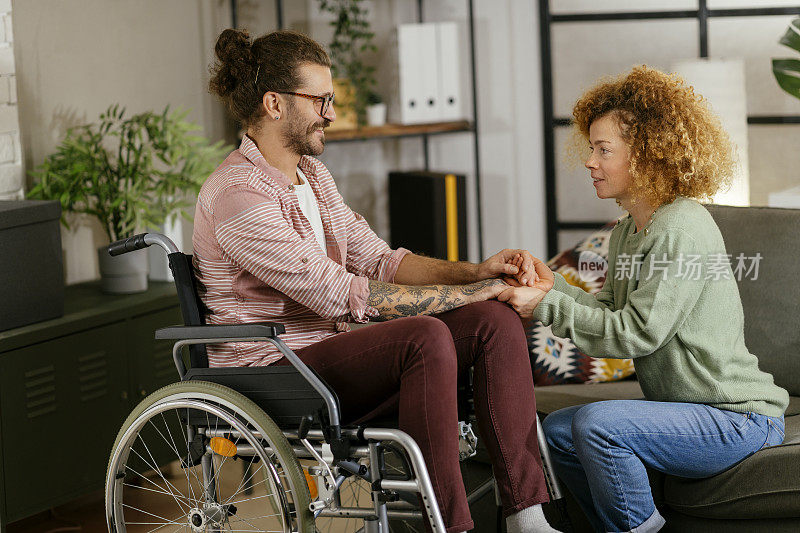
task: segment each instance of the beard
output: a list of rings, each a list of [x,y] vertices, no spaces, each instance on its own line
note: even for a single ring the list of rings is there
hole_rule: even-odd
[[[284,147],[291,152],[301,156],[305,155],[316,156],[320,155],[324,150],[324,136],[321,140],[316,137],[316,130],[320,128],[326,128],[330,125],[330,121],[321,117],[311,125],[307,126],[290,105],[284,129],[281,134]]]

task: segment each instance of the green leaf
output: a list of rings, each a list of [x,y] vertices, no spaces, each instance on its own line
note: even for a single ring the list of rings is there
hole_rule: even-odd
[[[778,83],[783,90],[800,100],[800,60],[792,59],[772,59],[773,73]]]
[[[800,16],[791,22],[786,32],[780,40],[779,43],[800,52]]]

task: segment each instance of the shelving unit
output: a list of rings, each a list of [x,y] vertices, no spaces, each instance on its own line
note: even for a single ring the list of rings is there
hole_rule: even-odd
[[[326,131],[326,142],[336,142],[375,139],[388,139],[449,133],[474,131],[473,124],[469,121],[438,122],[436,123],[407,125],[399,124],[388,124],[381,126],[366,126],[361,128],[353,129]]]
[[[468,31],[472,103],[472,120],[409,125],[393,124],[377,127],[365,127],[354,129],[326,131],[326,142],[345,142],[418,137],[422,141],[424,164],[424,170],[430,171],[429,137],[433,135],[449,134],[462,132],[473,133],[474,175],[474,190],[476,205],[476,221],[478,252],[479,260],[483,260],[483,233],[481,199],[481,182],[477,98],[477,77],[475,56],[474,0],[466,0],[468,9]],[[278,28],[284,28],[284,0],[276,0],[276,20]],[[233,27],[236,28],[238,17],[237,0],[230,0]],[[424,23],[424,0],[417,0],[417,22]]]
[[[570,119],[565,117],[554,117],[551,25],[561,23],[593,23],[605,21],[632,21],[678,19],[698,19],[699,58],[708,58],[708,22],[710,18],[756,16],[800,15],[800,7],[773,7],[726,9],[708,9],[707,0],[698,0],[698,9],[692,10],[643,11],[564,14],[550,14],[550,0],[538,0],[539,11],[542,76],[545,159],[545,183],[548,255],[552,257],[558,252],[558,231],[563,230],[591,230],[600,228],[609,221],[569,221],[560,218],[557,212],[556,197],[557,193],[556,178],[555,128],[570,126]],[[749,115],[747,121],[749,125],[775,125],[800,124],[800,116],[788,115],[771,116],[759,115]]]

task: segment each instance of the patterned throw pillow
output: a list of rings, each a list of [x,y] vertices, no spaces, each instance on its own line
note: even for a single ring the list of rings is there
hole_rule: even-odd
[[[593,383],[620,380],[632,375],[634,371],[632,359],[611,359],[590,357],[577,349],[570,339],[555,336],[549,326],[544,326],[538,321],[534,321],[526,332],[532,365],[535,385],[550,385],[570,383]],[[605,279],[604,273],[596,279],[587,281],[579,276],[578,266],[581,253],[593,252],[606,260],[608,253],[610,235],[615,223],[610,223],[577,244],[574,248],[563,251],[547,263],[554,272],[560,273],[570,284],[581,288],[592,294],[599,292]]]

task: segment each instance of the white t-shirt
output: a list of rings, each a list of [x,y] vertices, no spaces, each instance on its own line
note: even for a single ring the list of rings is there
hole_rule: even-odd
[[[297,175],[302,183],[301,185],[295,185],[294,190],[296,194],[301,211],[310,223],[314,232],[317,241],[323,252],[327,255],[324,230],[318,204],[314,192],[308,183],[307,178],[301,170],[297,167]]]

